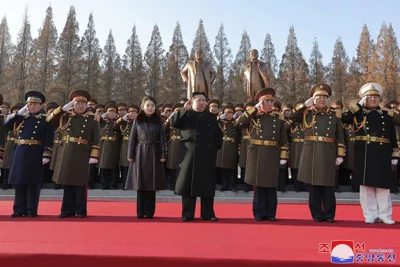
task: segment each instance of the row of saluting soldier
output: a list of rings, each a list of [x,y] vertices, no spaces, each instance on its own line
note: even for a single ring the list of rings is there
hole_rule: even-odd
[[[360,186],[360,200],[366,223],[382,222],[393,225],[390,190],[394,179],[392,167],[396,165],[399,155],[395,126],[400,124],[400,115],[392,110],[388,111],[379,107],[383,87],[375,83],[368,83],[360,89],[360,102],[349,105],[348,112],[334,111],[329,108],[328,101],[331,95],[331,88],[325,84],[318,84],[311,89],[308,101],[295,105],[294,112],[286,117],[273,111],[275,90],[271,88],[261,89],[256,95],[254,104],[245,106],[244,113],[239,116],[231,106],[225,106],[219,118],[207,109],[212,110],[212,103],[206,103],[206,93],[193,91],[191,98],[184,104],[175,107],[172,114],[164,122],[156,108],[156,101],[151,97],[144,97],[139,107],[130,106],[132,112],[116,120],[110,120],[107,114],[117,112],[117,106],[113,103],[107,105],[105,114],[98,116],[87,106],[91,96],[84,90],[73,91],[69,97],[70,102],[53,110],[49,115],[43,114],[42,107],[46,97],[38,91],[30,91],[24,96],[28,104],[4,118],[4,126],[15,134],[8,182],[15,187],[14,212],[11,217],[36,217],[38,208],[44,165],[53,164],[53,181],[64,186],[64,192],[60,218],[77,216],[82,218],[87,216],[87,184],[90,170],[113,152],[108,143],[116,142],[118,129],[125,143],[127,160],[125,189],[137,190],[137,218],[154,218],[156,191],[166,188],[164,164],[173,152],[172,146],[167,146],[170,141],[181,147],[181,154],[177,162],[175,193],[182,196],[182,219],[187,222],[194,219],[196,196],[201,198],[201,219],[216,221],[213,205],[216,180],[216,162],[236,162],[236,153],[226,160],[231,155],[222,153],[225,147],[235,146],[235,137],[238,131],[242,133],[242,141],[247,145],[245,173],[245,182],[254,188],[253,215],[257,221],[276,220],[277,198],[276,191],[280,167],[287,163],[289,156],[288,127],[300,127],[303,136],[296,139],[303,139],[296,180],[309,185],[309,204],[312,217],[316,222],[334,222],[336,208],[335,185],[337,167],[342,164],[346,149],[343,124],[350,126],[354,133],[354,168],[352,172],[353,183]],[[233,172],[221,164],[225,185],[229,186]],[[164,124],[168,125],[171,134],[167,141]],[[111,177],[111,168],[103,167],[110,172],[106,176]],[[0,131],[0,140],[5,135],[4,131]]]

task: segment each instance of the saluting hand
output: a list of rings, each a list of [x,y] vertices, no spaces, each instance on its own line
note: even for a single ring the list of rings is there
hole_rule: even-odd
[[[62,107],[62,110],[68,112],[66,111],[70,111],[73,107],[73,105],[77,102],[73,100],[71,101],[67,104]]]
[[[224,113],[225,114],[221,114],[219,117],[220,120],[224,120],[226,118],[226,114]]]
[[[192,105],[192,101],[190,100],[188,100],[184,105],[185,110],[187,111],[191,109]]]
[[[122,119],[125,121],[128,121],[129,119],[129,113],[125,114],[127,115],[124,115]]]
[[[260,100],[262,101],[258,101],[260,102],[256,104],[255,107],[257,109],[261,106],[264,101],[265,100]]]
[[[106,119],[108,114],[108,112],[107,112],[105,113],[101,116],[103,119]]]
[[[312,107],[310,106],[314,105],[315,96],[314,98],[314,96],[305,101],[305,103],[304,103],[307,108]]]
[[[27,104],[17,112],[17,114],[22,116],[23,115],[28,111],[28,105]]]
[[[367,96],[365,96],[359,101],[359,105],[362,106],[364,106],[365,102],[366,102]]]

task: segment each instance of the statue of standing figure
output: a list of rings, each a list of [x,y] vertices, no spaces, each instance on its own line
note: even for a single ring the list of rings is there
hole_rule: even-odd
[[[258,91],[264,88],[268,88],[269,84],[267,78],[267,67],[265,63],[258,60],[259,55],[257,49],[251,49],[250,52],[250,60],[245,68],[244,72],[243,69],[240,76],[242,83],[244,78],[246,79],[246,83],[244,88],[245,98],[245,102],[254,101],[254,98]]]
[[[216,73],[211,64],[208,62],[203,61],[203,51],[199,50],[195,52],[195,60],[188,62],[184,68],[181,72],[182,79],[187,85],[187,98],[191,99],[192,92],[196,91],[198,92],[202,92],[206,93],[207,98],[210,99],[212,98],[211,90],[211,86],[216,78]]]

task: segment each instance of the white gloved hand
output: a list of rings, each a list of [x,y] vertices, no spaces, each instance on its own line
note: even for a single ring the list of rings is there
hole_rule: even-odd
[[[46,158],[43,158],[42,161],[43,166],[44,165],[50,162],[50,159]]]
[[[398,159],[393,159],[391,160],[392,164],[393,165],[397,165],[398,163]]]
[[[108,112],[107,114],[107,112],[102,115],[100,116],[104,119],[108,118],[107,117]]]
[[[72,109],[74,104],[75,104],[75,101],[73,100],[71,101],[67,104],[62,107],[62,110],[66,112],[71,110]]]
[[[280,163],[280,165],[285,165],[287,162],[287,160],[282,160],[281,158]]]
[[[362,106],[365,104],[367,97],[368,96],[364,96],[358,103],[361,107]]]
[[[336,165],[339,165],[343,163],[343,158],[341,157],[337,157],[336,160]]]
[[[17,114],[22,116],[23,115],[28,111],[28,105],[26,104],[25,106],[20,109],[17,113]]]
[[[89,164],[97,164],[98,163],[98,159],[92,158],[89,159]]]
[[[255,107],[257,109],[262,105],[263,101],[262,99],[261,101],[258,101],[260,102],[256,104]]]
[[[175,112],[172,112],[168,119],[168,120],[172,120],[171,119],[177,112],[178,111],[173,111]]]
[[[124,121],[128,121],[129,119],[129,113],[127,113],[127,114],[122,117],[122,118]]]
[[[225,114],[221,114],[219,117],[220,120],[224,120],[226,118],[226,114],[224,113]]]
[[[233,119],[236,120],[239,116],[239,112],[237,112],[233,115]]]
[[[314,103],[315,97],[313,97],[309,98],[309,99],[304,102],[306,103],[304,103],[307,108],[311,107]]]

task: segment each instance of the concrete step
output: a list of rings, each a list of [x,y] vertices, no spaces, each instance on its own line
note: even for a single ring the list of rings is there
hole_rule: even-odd
[[[94,189],[92,190],[88,190],[88,197],[89,201],[136,201],[136,191],[120,190],[108,190]],[[235,192],[226,191],[224,192],[216,191],[215,198],[215,203],[252,203],[253,192],[245,192],[241,191]],[[308,192],[300,192],[288,191],[284,193],[278,191],[278,203],[308,203]],[[338,204],[359,204],[359,193],[345,192],[336,193],[336,199]],[[42,189],[41,194],[41,200],[54,201],[59,201],[62,199],[63,191],[62,189],[57,190],[53,189]],[[181,202],[181,197],[174,194],[174,192],[169,190],[157,191],[157,202]],[[4,190],[0,189],[0,200],[14,200],[14,189]],[[392,194],[392,200],[394,205],[400,205],[400,194]]]

